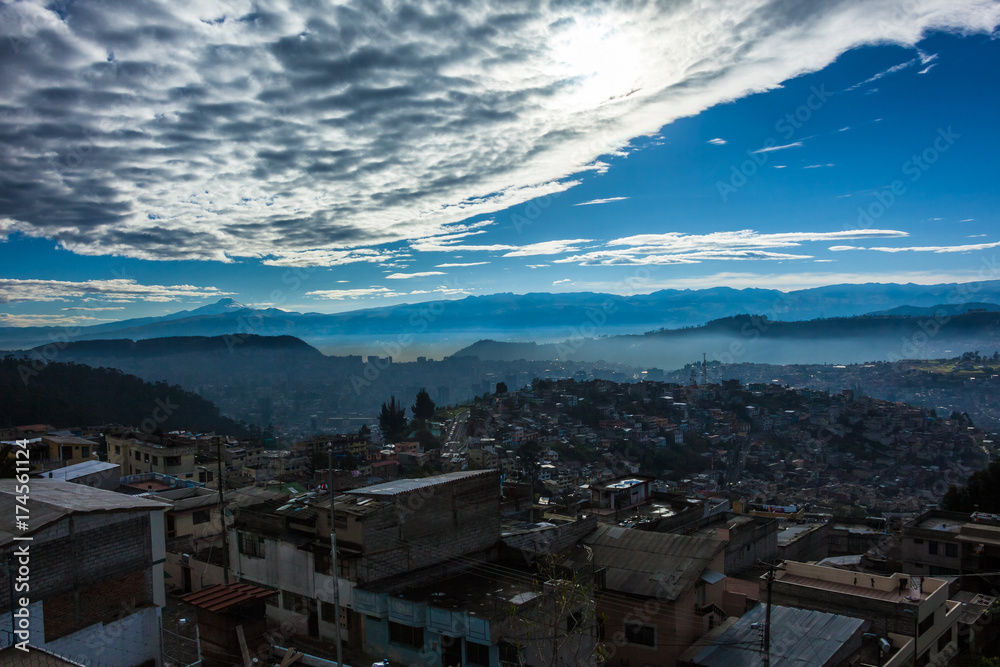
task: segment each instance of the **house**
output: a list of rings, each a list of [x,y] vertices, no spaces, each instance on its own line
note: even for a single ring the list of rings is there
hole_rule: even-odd
[[[38,478],[49,479],[58,479],[97,488],[113,491],[117,489],[120,483],[120,465],[94,460],[87,460],[82,462],[38,474]]]
[[[20,563],[17,576],[30,578],[30,588],[22,590],[13,611],[19,618],[15,640],[82,663],[126,667],[140,664],[161,665],[160,631],[161,608],[165,603],[163,568],[163,503],[58,480],[32,479],[26,495],[17,480],[0,480],[0,559]],[[0,595],[0,625],[11,627],[11,600]],[[0,574],[0,588],[15,591],[5,567]],[[3,646],[10,646],[10,635],[0,635]],[[22,515],[17,508],[26,506],[27,512]]]
[[[607,618],[603,632],[611,653],[606,663],[612,667],[649,664],[673,667],[682,652],[727,616],[722,610],[725,587],[725,541],[624,528],[616,526],[601,525],[582,542],[592,551],[593,564],[604,571],[597,598],[598,612]]]
[[[770,616],[770,661],[765,662],[761,645],[761,630],[765,623],[765,605],[758,605],[738,619],[732,618],[707,634],[681,656],[680,665],[684,667],[793,667],[801,665],[812,667],[839,667],[845,664],[856,664],[863,645],[863,635],[869,624],[862,619],[822,612],[772,605]]]
[[[591,505],[595,508],[615,510],[628,508],[648,502],[651,497],[650,485],[655,478],[649,477],[629,477],[616,479],[612,481],[597,483],[591,486]]]
[[[906,573],[936,576],[983,573],[1000,571],[1000,517],[984,513],[965,514],[940,510],[929,510],[903,526],[901,545],[901,559]]]
[[[270,501],[240,508],[230,538],[230,562],[234,574],[239,580],[281,591],[280,595],[269,600],[268,619],[294,629],[295,633],[328,639],[336,636],[338,624],[333,611],[335,585],[342,605],[339,626],[342,638],[358,648],[366,642],[369,606],[357,602],[368,592],[369,598],[382,594],[387,582],[400,581],[410,588],[418,584],[416,572],[432,570],[438,579],[445,571],[433,569],[457,559],[495,549],[500,540],[500,473],[493,470],[457,472],[417,479],[402,479],[348,491],[334,498],[334,526],[337,538],[338,572],[333,577],[330,549],[330,498],[324,494],[311,493],[286,501]]]
[[[97,445],[93,441],[73,436],[42,435],[41,440],[48,448],[48,460],[54,462],[61,462],[56,465],[70,465],[88,460],[99,460],[96,451]]]
[[[198,448],[196,444],[177,446],[160,443],[160,439],[155,437],[142,438],[138,437],[118,437],[107,434],[108,461],[121,465],[121,477],[144,473],[157,473],[173,477],[191,479],[195,477]],[[202,471],[203,478],[197,480],[205,484],[215,478],[212,471]]]
[[[864,619],[871,623],[870,631],[888,642],[899,656],[911,661],[916,649],[918,664],[926,664],[958,652],[958,620],[962,613],[961,604],[948,598],[948,586],[945,580],[898,573],[888,576],[865,574],[825,566],[789,561],[775,572],[771,595],[774,604],[827,612]],[[762,596],[766,587],[766,574],[761,579]],[[899,664],[888,659],[886,664]]]

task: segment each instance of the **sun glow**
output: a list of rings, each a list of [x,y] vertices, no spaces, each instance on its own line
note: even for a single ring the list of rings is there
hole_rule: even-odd
[[[604,22],[576,23],[554,38],[552,47],[553,59],[558,75],[573,82],[569,92],[569,105],[575,109],[591,108],[607,103],[624,99],[640,91],[642,64],[638,36],[630,36],[626,28],[611,26]]]

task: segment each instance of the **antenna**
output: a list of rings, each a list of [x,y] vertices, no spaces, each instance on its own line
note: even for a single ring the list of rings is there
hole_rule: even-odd
[[[702,383],[707,385],[707,362],[706,355],[703,351],[702,374]]]

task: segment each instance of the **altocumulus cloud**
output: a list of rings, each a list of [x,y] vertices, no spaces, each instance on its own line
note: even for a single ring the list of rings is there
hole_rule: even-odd
[[[201,287],[189,285],[143,285],[131,279],[90,280],[81,282],[29,279],[10,279],[0,278],[0,303],[76,300],[110,302],[129,302],[140,301],[167,302],[190,298],[221,297],[232,293],[221,291],[214,287]],[[111,308],[76,308],[76,310],[106,310]]]
[[[858,45],[890,42],[912,46],[930,29],[989,33],[1000,20],[1000,5],[982,0],[887,0],[873,4],[842,0],[790,4],[781,0],[720,0],[704,3],[486,1],[345,2],[332,7],[278,2],[141,0],[64,3],[28,0],[0,4],[0,80],[4,81],[0,134],[0,238],[14,233],[51,239],[79,254],[115,254],[148,259],[262,260],[283,265],[329,265],[390,259],[352,250],[449,234],[450,225],[572,187],[586,170],[607,171],[599,156],[627,153],[630,140],[715,104],[778,86],[790,77],[820,69]]]

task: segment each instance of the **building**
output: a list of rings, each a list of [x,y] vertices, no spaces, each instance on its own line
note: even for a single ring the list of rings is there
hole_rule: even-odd
[[[48,461],[53,462],[59,462],[55,465],[70,465],[89,460],[99,460],[96,452],[97,446],[93,441],[73,436],[42,435],[41,440],[48,448]]]
[[[765,622],[765,605],[758,605],[738,619],[732,618],[703,637],[682,655],[679,664],[685,667],[763,667],[768,664],[772,667],[839,667],[846,664],[856,664],[863,645],[863,635],[869,624],[861,619],[816,611],[771,605],[770,662],[765,664],[761,643],[761,630]]]
[[[38,474],[38,478],[49,479],[58,479],[84,485],[113,491],[117,489],[120,483],[120,465],[94,460],[88,460],[80,463],[69,465]]]
[[[945,580],[898,573],[888,576],[865,574],[817,565],[788,561],[775,574],[772,586],[772,602],[776,604],[861,618],[870,622],[871,632],[884,639],[895,649],[895,655],[886,665],[903,664],[902,659],[913,661],[915,635],[918,664],[927,665],[943,655],[955,655],[958,650],[958,621],[962,611],[960,603],[948,599],[948,586]],[[766,586],[765,575],[761,580],[762,596]]]
[[[195,479],[198,445],[171,446],[159,443],[159,438],[144,440],[137,437],[119,437],[107,435],[108,461],[121,465],[121,477],[144,473],[157,473],[178,478]],[[210,471],[200,471],[199,482],[206,483],[214,478],[214,472]]]
[[[598,612],[606,617],[604,636],[612,653],[606,663],[612,667],[651,664],[672,667],[682,652],[726,617],[723,610],[726,578],[724,574],[726,541],[630,529],[615,526],[601,525],[582,542],[592,551],[594,566],[603,570],[603,582],[599,582]]]
[[[618,479],[608,482],[597,483],[591,486],[591,505],[595,508],[615,510],[630,508],[648,502],[651,497],[650,486],[654,478],[650,477],[631,477]]]
[[[11,557],[20,563],[18,576],[30,577],[30,587],[16,603],[15,614],[25,616],[15,640],[79,662],[124,667],[161,664],[160,609],[165,603],[163,572],[163,503],[58,480],[34,479],[25,495],[16,480],[0,480],[0,559]],[[10,599],[0,595],[0,625],[10,628]],[[19,506],[27,506],[27,530],[15,522]],[[6,567],[0,574],[0,587],[7,591],[11,585]],[[0,635],[0,640],[9,646],[9,635]]]
[[[965,514],[932,509],[903,526],[900,556],[906,573],[939,576],[1000,572],[1000,517],[984,513]]]
[[[334,506],[338,553],[338,576],[331,575],[329,495],[312,492],[288,501],[270,501],[241,508],[230,536],[230,564],[237,579],[281,591],[279,596],[269,600],[268,618],[292,628],[299,634],[327,639],[335,638],[339,621],[341,636],[352,645],[378,647],[367,643],[367,623],[376,621],[365,617],[375,597],[385,599],[386,591],[414,587],[420,579],[416,573],[434,571],[430,581],[448,574],[446,564],[472,554],[487,554],[497,547],[500,537],[500,476],[498,471],[452,472],[428,478],[404,479],[352,490],[335,497]],[[342,611],[339,620],[333,616],[334,586],[338,586]],[[367,593],[369,602],[358,607],[355,602]]]

